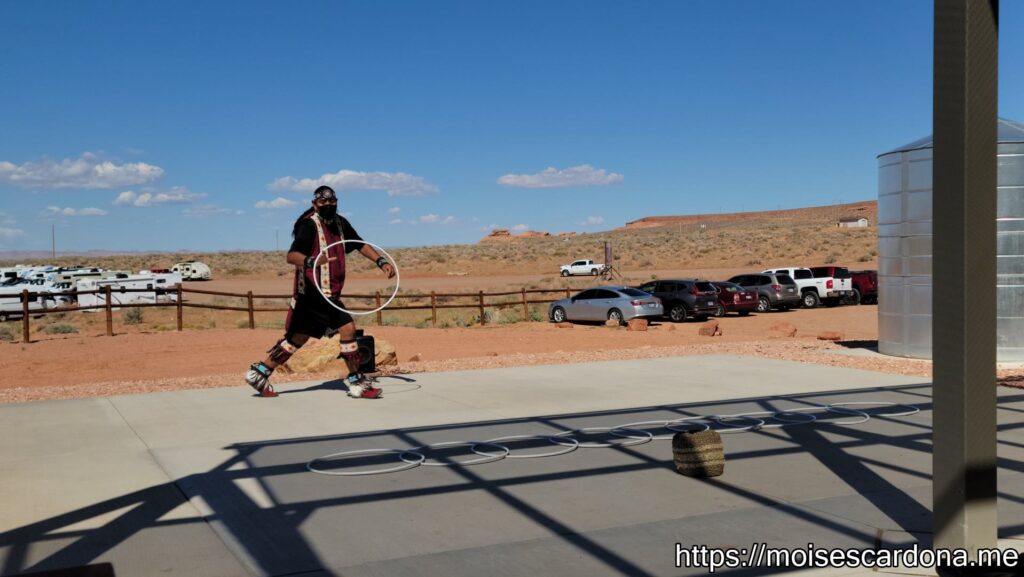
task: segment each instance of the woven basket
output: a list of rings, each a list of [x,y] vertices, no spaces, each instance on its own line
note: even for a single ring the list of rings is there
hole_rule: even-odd
[[[693,477],[710,477],[722,475],[724,471],[725,459],[721,438],[719,433],[713,430],[707,430],[698,432],[679,432],[674,435],[672,441],[674,461],[676,470],[680,474]]]

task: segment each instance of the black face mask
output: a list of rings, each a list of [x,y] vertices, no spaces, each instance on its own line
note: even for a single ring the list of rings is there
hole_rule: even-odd
[[[337,213],[337,206],[333,204],[329,204],[317,208],[316,211],[319,216],[323,219],[329,220],[334,218]]]

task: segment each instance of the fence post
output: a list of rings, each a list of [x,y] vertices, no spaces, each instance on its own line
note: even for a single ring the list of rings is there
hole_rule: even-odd
[[[248,291],[247,299],[248,299],[249,328],[252,330],[255,329],[254,312],[253,295],[252,291]]]
[[[111,285],[105,285],[105,294],[106,300],[105,304],[106,322],[107,336],[113,336],[112,306]]]
[[[23,333],[23,338],[22,343],[28,343],[30,340],[30,330],[29,297],[29,293],[27,289],[23,289],[22,293]]]
[[[183,330],[183,292],[181,283],[177,283],[177,301],[176,305],[177,309],[177,331],[180,332]]]
[[[378,309],[376,313],[377,324],[383,326],[382,318],[381,301],[381,295],[379,290],[375,292],[376,302],[376,306]]]
[[[566,298],[570,298],[570,289],[568,288],[566,288],[565,291]]]
[[[431,291],[430,297],[432,316],[432,326],[436,326],[437,322],[436,296],[436,291]]]
[[[524,318],[524,322],[528,322],[530,320],[528,306],[526,291],[525,287],[521,289],[523,312]]]
[[[479,293],[479,302],[480,320],[480,324],[485,326],[486,322],[485,320],[484,299],[484,295],[482,289]]]

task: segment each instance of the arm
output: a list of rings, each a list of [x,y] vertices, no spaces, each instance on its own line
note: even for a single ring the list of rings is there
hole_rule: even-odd
[[[384,271],[388,278],[393,278],[395,275],[394,267],[384,259],[382,264],[377,263],[383,258],[370,245],[364,244],[359,250],[360,253],[368,259],[378,264],[382,271]]]

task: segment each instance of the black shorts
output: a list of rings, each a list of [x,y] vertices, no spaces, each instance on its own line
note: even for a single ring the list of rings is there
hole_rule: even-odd
[[[301,334],[320,339],[328,330],[337,331],[340,327],[355,321],[350,314],[330,305],[321,293],[317,292],[311,295],[298,295],[295,300],[295,304],[288,314],[285,325],[286,337],[295,334]],[[332,301],[339,306],[344,307],[340,299]]]

